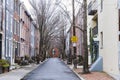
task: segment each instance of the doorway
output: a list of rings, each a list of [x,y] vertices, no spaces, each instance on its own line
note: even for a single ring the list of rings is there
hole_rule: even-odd
[[[0,59],[2,59],[2,34],[0,34]]]

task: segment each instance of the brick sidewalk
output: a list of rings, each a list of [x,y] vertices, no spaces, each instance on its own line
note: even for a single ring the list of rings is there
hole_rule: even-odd
[[[78,75],[85,79],[86,80],[116,80],[114,79],[110,76],[107,74],[103,72],[92,72],[89,74],[81,74],[82,72],[82,68],[77,68],[79,69],[73,69],[76,73],[80,73]]]

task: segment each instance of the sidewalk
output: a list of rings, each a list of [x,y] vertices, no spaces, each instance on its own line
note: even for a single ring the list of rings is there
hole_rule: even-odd
[[[92,72],[89,74],[81,74],[82,72],[82,66],[78,66],[78,69],[74,69],[73,68],[73,66],[71,65],[68,66],[72,69],[74,70],[73,71],[75,72],[85,80],[116,80],[114,79],[110,76],[107,74],[103,72]]]
[[[0,74],[0,80],[20,80],[22,78],[28,73],[34,69],[38,66],[40,65],[33,64],[29,64],[31,65],[23,66],[21,68],[17,69],[11,71],[6,73]]]

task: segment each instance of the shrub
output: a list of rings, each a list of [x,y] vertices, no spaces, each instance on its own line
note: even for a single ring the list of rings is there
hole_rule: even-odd
[[[30,63],[34,63],[34,60],[30,59],[29,60],[28,62]]]
[[[28,60],[22,60],[20,64],[22,66],[29,65],[29,64]]]
[[[27,55],[26,54],[24,58],[26,59],[24,60],[29,60],[31,58]]]
[[[8,61],[4,59],[0,59],[0,66],[5,67],[9,67],[10,65]]]

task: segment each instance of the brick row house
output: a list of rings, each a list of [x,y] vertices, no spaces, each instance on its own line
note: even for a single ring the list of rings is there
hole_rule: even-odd
[[[21,48],[20,49],[22,50],[20,50],[22,54],[21,53],[21,57],[28,56],[29,56],[30,52],[29,53],[30,45],[30,28],[31,18],[29,14],[25,8],[25,7],[26,6],[22,5],[20,7],[20,24],[21,28],[20,26],[21,30],[21,36],[20,34],[21,42]]]
[[[34,53],[38,54],[39,50],[38,51],[39,46],[38,48],[39,42],[39,32],[36,25],[33,21],[31,16],[24,5],[20,0],[0,0],[0,59],[6,59],[11,63],[9,64],[13,65],[18,62],[16,61],[19,60],[25,57],[26,56],[30,57],[34,55],[36,54]],[[32,43],[32,47],[31,49],[31,45]]]
[[[14,13],[13,26],[13,52],[15,60],[16,63],[16,59],[20,56],[20,28],[19,21],[20,19],[19,15],[20,11],[19,4],[20,4],[19,0],[14,0]]]
[[[39,49],[38,51],[39,47],[39,31],[36,24],[33,20],[31,16],[27,10],[25,6],[26,5],[20,4],[20,56],[18,57],[23,58],[26,56],[29,57],[37,56],[35,55],[39,53]]]
[[[39,54],[39,30],[36,24],[34,23],[36,22],[32,22],[30,29],[30,33],[31,31],[30,35],[31,39],[30,37],[30,55],[31,57],[36,56]]]

